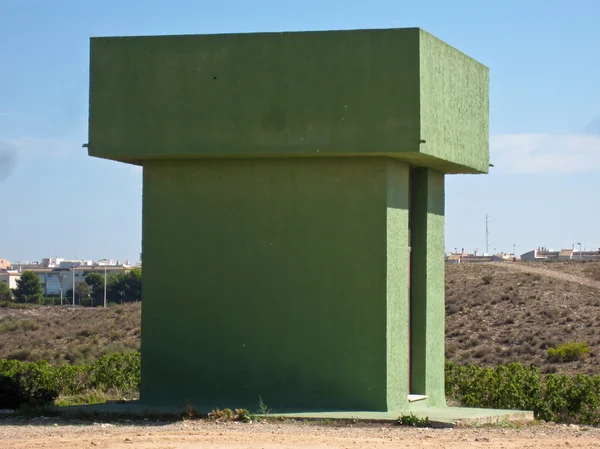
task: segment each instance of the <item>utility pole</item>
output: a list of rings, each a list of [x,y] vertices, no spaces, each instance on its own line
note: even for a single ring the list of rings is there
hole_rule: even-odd
[[[75,306],[75,266],[73,266],[72,273],[72,305]]]
[[[107,259],[105,259],[104,264],[104,308],[106,308],[107,304]]]
[[[488,216],[486,213],[486,255],[489,254],[489,225]]]

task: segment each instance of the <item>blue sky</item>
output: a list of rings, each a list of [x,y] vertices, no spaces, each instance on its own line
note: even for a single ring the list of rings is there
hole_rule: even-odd
[[[419,26],[490,67],[491,159],[495,166],[489,175],[447,177],[446,248],[485,249],[485,214],[490,215],[490,249],[510,251],[515,243],[518,254],[536,246],[567,247],[580,241],[587,248],[600,247],[598,194],[600,165],[600,61],[598,57],[600,4],[597,0],[446,1],[358,0],[335,1],[157,0],[0,0],[0,179],[1,199],[0,256],[12,260],[35,260],[56,255],[60,257],[138,259],[141,237],[141,169],[89,157],[81,145],[87,140],[89,36],[177,34],[409,27]]]

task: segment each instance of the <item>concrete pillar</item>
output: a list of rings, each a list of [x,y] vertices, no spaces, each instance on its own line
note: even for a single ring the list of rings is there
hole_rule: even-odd
[[[229,406],[255,408],[260,398],[274,409],[386,410],[406,406],[408,362],[407,220],[408,216],[408,165],[388,158],[363,159],[351,158],[341,160],[283,159],[147,162],[144,167],[143,252],[145,256],[144,275],[142,384],[141,401],[150,404],[192,404],[209,408]]]
[[[411,265],[410,317],[411,341],[411,393],[428,396],[428,406],[440,406],[445,404],[444,387],[445,288],[444,279],[444,175],[427,168],[415,168],[411,171],[412,181],[411,218],[411,236],[412,240]]]

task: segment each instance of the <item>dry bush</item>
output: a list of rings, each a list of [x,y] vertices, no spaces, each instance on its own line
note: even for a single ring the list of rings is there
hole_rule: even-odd
[[[105,309],[101,308],[41,307],[25,310],[0,309],[0,358],[12,358],[25,361],[33,361],[45,359],[57,364],[77,364],[92,363],[103,355],[124,351],[138,350],[140,345],[140,304],[126,304]]]

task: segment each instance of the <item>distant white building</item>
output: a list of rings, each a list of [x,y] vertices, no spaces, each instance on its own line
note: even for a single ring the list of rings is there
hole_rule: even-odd
[[[593,251],[580,251],[573,249],[564,249],[557,251],[543,247],[532,250],[521,255],[521,259],[524,261],[585,261],[600,260],[600,248]]]
[[[14,271],[0,270],[0,282],[1,282],[8,286],[11,290],[17,288],[17,280],[20,279],[21,273]]]
[[[32,269],[31,271],[38,275],[43,289],[44,296],[58,296],[61,294],[66,295],[69,290],[73,289],[73,286],[80,282],[85,282],[85,278],[94,272],[104,277],[105,271],[107,277],[125,272],[130,271],[131,267],[122,265],[118,266],[107,266],[95,264],[93,265],[78,265],[72,262],[68,262],[64,264],[72,266],[63,266],[56,268],[50,268]]]
[[[107,259],[99,261],[87,260],[71,260],[60,258],[45,258],[38,262],[16,262],[11,265],[13,276],[10,278],[13,286],[9,288],[16,288],[16,279],[25,271],[32,271],[39,277],[43,292],[45,297],[65,295],[79,282],[84,282],[88,275],[92,273],[97,273],[103,276],[106,272],[107,277],[131,270],[128,260],[123,265],[117,260]],[[9,281],[9,276],[5,275],[7,282]]]

